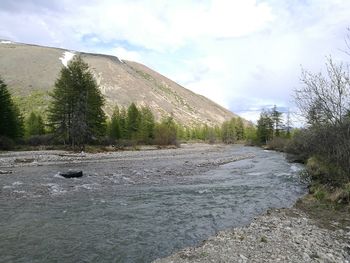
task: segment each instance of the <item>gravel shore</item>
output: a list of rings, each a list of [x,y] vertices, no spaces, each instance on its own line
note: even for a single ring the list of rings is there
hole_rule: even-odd
[[[215,236],[205,241],[198,247],[187,248],[166,258],[154,261],[158,263],[183,262],[290,262],[350,262],[350,228],[344,229],[331,230],[318,227],[316,223],[303,212],[298,209],[292,208],[288,209],[276,209],[270,210],[265,214],[256,218],[247,226],[220,232]]]
[[[321,262],[350,262],[350,223],[344,227],[337,227],[339,223],[331,220],[335,228],[325,228],[320,226],[315,219],[303,210],[295,208],[287,209],[273,209],[262,215],[257,217],[247,226],[219,232],[216,236],[210,238],[197,247],[186,248],[166,258],[156,260],[157,263],[170,262]],[[178,183],[186,180],[186,177],[197,174],[201,174],[223,164],[239,160],[254,158],[254,154],[248,148],[238,154],[233,154],[230,147],[223,145],[206,145],[202,144],[194,145],[189,144],[177,149],[172,149],[119,152],[108,152],[95,154],[85,153],[74,153],[62,151],[6,152],[0,153],[0,174],[9,174],[15,176],[25,169],[38,166],[53,167],[62,167],[66,164],[75,164],[80,167],[84,167],[91,163],[106,166],[104,174],[98,174],[107,180],[119,180],[121,184],[142,184],[150,181],[156,184],[168,183],[173,180]],[[112,163],[118,166],[118,174],[114,174],[107,169]],[[92,170],[88,176],[94,176]]]

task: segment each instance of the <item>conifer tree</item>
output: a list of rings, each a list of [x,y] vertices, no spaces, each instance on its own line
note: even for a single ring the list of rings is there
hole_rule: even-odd
[[[24,125],[23,122],[23,118],[19,111],[18,107],[15,105],[7,88],[7,86],[0,77],[0,136],[5,136],[10,138],[15,139],[19,138],[23,136]]]
[[[164,118],[161,122],[156,125],[155,130],[155,143],[159,145],[176,145],[177,143],[177,135],[176,124],[173,119],[171,115],[170,117]]]
[[[273,120],[274,124],[274,135],[279,138],[282,127],[282,113],[278,111],[276,105],[274,105],[274,106],[271,113],[271,119]]]
[[[41,135],[45,133],[44,123],[42,118],[41,115],[38,115],[33,112],[32,111],[29,117],[28,117],[26,122],[25,125],[25,133],[27,137],[35,135]]]
[[[237,119],[233,118],[229,121],[225,121],[222,125],[222,141],[225,143],[229,143],[227,144],[234,143],[237,139],[236,124],[236,120]]]
[[[152,112],[149,107],[142,107],[139,113],[140,113],[139,133],[139,140],[145,143],[150,144],[154,137],[155,120]]]
[[[122,139],[126,139],[128,138],[127,121],[127,115],[125,107],[122,107],[120,111],[119,120],[120,131],[121,137]]]
[[[128,138],[130,139],[134,139],[136,138],[139,127],[140,121],[140,113],[137,107],[134,103],[130,103],[132,104],[128,107],[127,114],[127,124]]]
[[[120,117],[120,114],[118,106],[116,106],[113,112],[111,119],[109,134],[110,138],[115,139],[120,139],[121,137]]]
[[[257,136],[260,143],[266,143],[273,138],[274,126],[274,121],[269,113],[265,111],[262,111],[259,118],[257,128]]]
[[[245,135],[244,134],[244,126],[242,118],[238,117],[236,121],[236,132],[237,140],[243,140]]]
[[[97,137],[102,136],[105,131],[105,115],[102,109],[104,103],[104,99],[92,74],[89,70],[88,64],[84,62],[80,56],[77,56],[69,63],[67,67],[63,67],[57,80],[52,94],[51,95],[53,100],[49,112],[49,122],[55,133],[67,143],[73,146],[80,146]]]

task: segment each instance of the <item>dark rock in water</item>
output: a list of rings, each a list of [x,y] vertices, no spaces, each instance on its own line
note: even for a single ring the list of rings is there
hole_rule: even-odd
[[[81,171],[70,171],[66,172],[60,172],[59,175],[64,177],[67,178],[76,178],[81,177],[83,176],[83,172]]]
[[[0,175],[3,174],[12,174],[12,171],[0,170]]]

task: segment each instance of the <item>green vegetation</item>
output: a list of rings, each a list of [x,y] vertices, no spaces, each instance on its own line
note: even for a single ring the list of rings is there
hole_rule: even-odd
[[[165,117],[158,123],[157,123],[151,110],[147,107],[138,107],[133,103],[127,108],[116,106],[111,118],[107,123],[107,142],[120,147],[124,145],[149,144],[164,145],[178,145],[178,141],[200,141],[210,143],[232,143],[243,142],[246,140],[254,140],[255,136],[255,128],[252,126],[244,125],[242,118],[234,118],[223,123],[221,127],[217,126],[212,127],[205,124],[192,127],[184,126],[175,122],[172,116]]]
[[[30,116],[27,119],[25,123],[25,137],[28,137],[38,135],[43,135],[45,132],[45,128],[43,118],[38,114],[33,113],[35,112],[31,112]]]
[[[13,98],[14,102],[18,107],[24,118],[27,119],[32,112],[34,112],[40,115],[46,122],[47,118],[48,106],[50,103],[50,97],[48,92],[41,91],[35,90],[37,91],[33,91],[27,96],[14,96]]]
[[[23,122],[23,118],[18,108],[14,103],[10,93],[9,92],[6,85],[0,77],[0,137],[5,137],[13,139],[17,139],[23,136],[24,126]],[[4,142],[5,144],[6,139],[0,139],[0,148]]]
[[[147,107],[142,107],[139,109],[133,102],[127,109],[123,108],[120,111],[118,106],[116,106],[111,118],[111,120],[107,122],[107,134],[110,140],[114,145],[117,140],[128,140],[133,144],[143,143],[146,144],[152,144],[154,137],[155,121],[152,111]]]
[[[301,130],[291,143],[291,151],[295,154],[300,154],[302,159],[307,163],[309,173],[312,180],[313,184],[321,184],[328,188],[337,187],[341,188],[350,182],[350,146],[349,142],[350,134],[350,97],[349,90],[350,86],[349,75],[347,67],[342,64],[336,65],[330,57],[326,62],[327,71],[327,75],[319,74],[303,71],[302,76],[303,87],[296,91],[295,99],[301,111],[306,118],[308,124],[307,128]]]
[[[49,114],[48,116],[49,124],[56,137],[64,144],[68,144],[74,147],[76,146],[80,147],[89,142],[95,141],[105,133],[105,115],[102,109],[104,103],[104,99],[91,72],[89,70],[88,64],[83,61],[79,55],[73,59],[67,66],[62,68],[60,75],[55,84],[55,87],[51,95],[53,100],[49,108]]]
[[[287,120],[285,124],[283,121],[283,113],[277,110],[276,105],[271,109],[267,110],[263,109],[258,120],[256,129],[252,128],[247,130],[248,135],[245,137],[249,138],[250,144],[263,146],[269,149],[280,151],[285,151],[286,146],[290,140],[291,136],[291,130],[289,118],[289,113],[287,116]]]
[[[104,100],[92,75],[87,64],[78,55],[67,66],[62,68],[52,93],[35,91],[25,97],[15,97],[13,102],[3,82],[1,82],[1,91],[4,95],[4,103],[0,106],[13,105],[8,107],[11,111],[1,109],[2,125],[2,136],[5,136],[6,145],[13,145],[10,139],[20,139],[20,145],[35,146],[45,145],[51,147],[62,147],[70,149],[84,149],[86,144],[106,146],[113,145],[117,148],[142,144],[173,145],[188,141],[214,143],[234,143],[247,141],[251,142],[256,140],[255,128],[251,125],[246,125],[241,118],[233,118],[225,122],[220,126],[212,126],[205,124],[194,126],[187,126],[176,123],[173,116],[168,116],[164,110],[162,121],[157,122],[150,108],[146,107],[138,107],[135,103],[131,103],[127,108],[116,105],[111,118],[107,120],[102,109]],[[192,110],[192,108],[174,92],[169,89],[165,83],[158,83],[148,74],[141,71],[136,71],[140,76],[155,83],[157,88],[174,97],[176,102]],[[10,148],[0,145],[1,149]],[[23,113],[24,119],[20,113]]]

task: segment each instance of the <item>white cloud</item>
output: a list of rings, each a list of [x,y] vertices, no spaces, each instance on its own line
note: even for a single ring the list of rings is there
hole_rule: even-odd
[[[171,1],[155,0],[119,1],[112,0],[100,1],[96,0],[58,1],[28,0],[25,5],[8,0],[0,1],[0,37],[16,41],[63,47],[69,49],[112,54],[122,59],[139,61],[157,70],[188,88],[252,119],[258,115],[250,110],[259,109],[265,105],[274,104],[285,106],[291,105],[291,92],[299,85],[300,65],[313,71],[319,71],[323,66],[324,57],[332,53],[338,60],[349,58],[339,50],[345,47],[344,40],[346,29],[349,25],[350,0],[301,0],[291,1],[269,0],[185,0]]]
[[[122,60],[126,60],[142,62],[141,54],[135,51],[130,51],[122,47],[118,47],[114,49],[113,48],[112,53],[120,59]]]
[[[241,37],[261,29],[268,22],[272,20],[269,8],[267,4],[257,4],[255,0],[247,0],[243,1],[233,0],[214,0],[209,2],[199,1],[115,1],[93,2],[76,8],[76,15],[71,16],[62,21],[65,27],[71,25],[81,36],[89,34],[98,34],[101,40],[106,42],[123,39],[134,45],[157,51],[169,51],[177,49],[193,41],[196,42],[203,38],[222,38]]]

